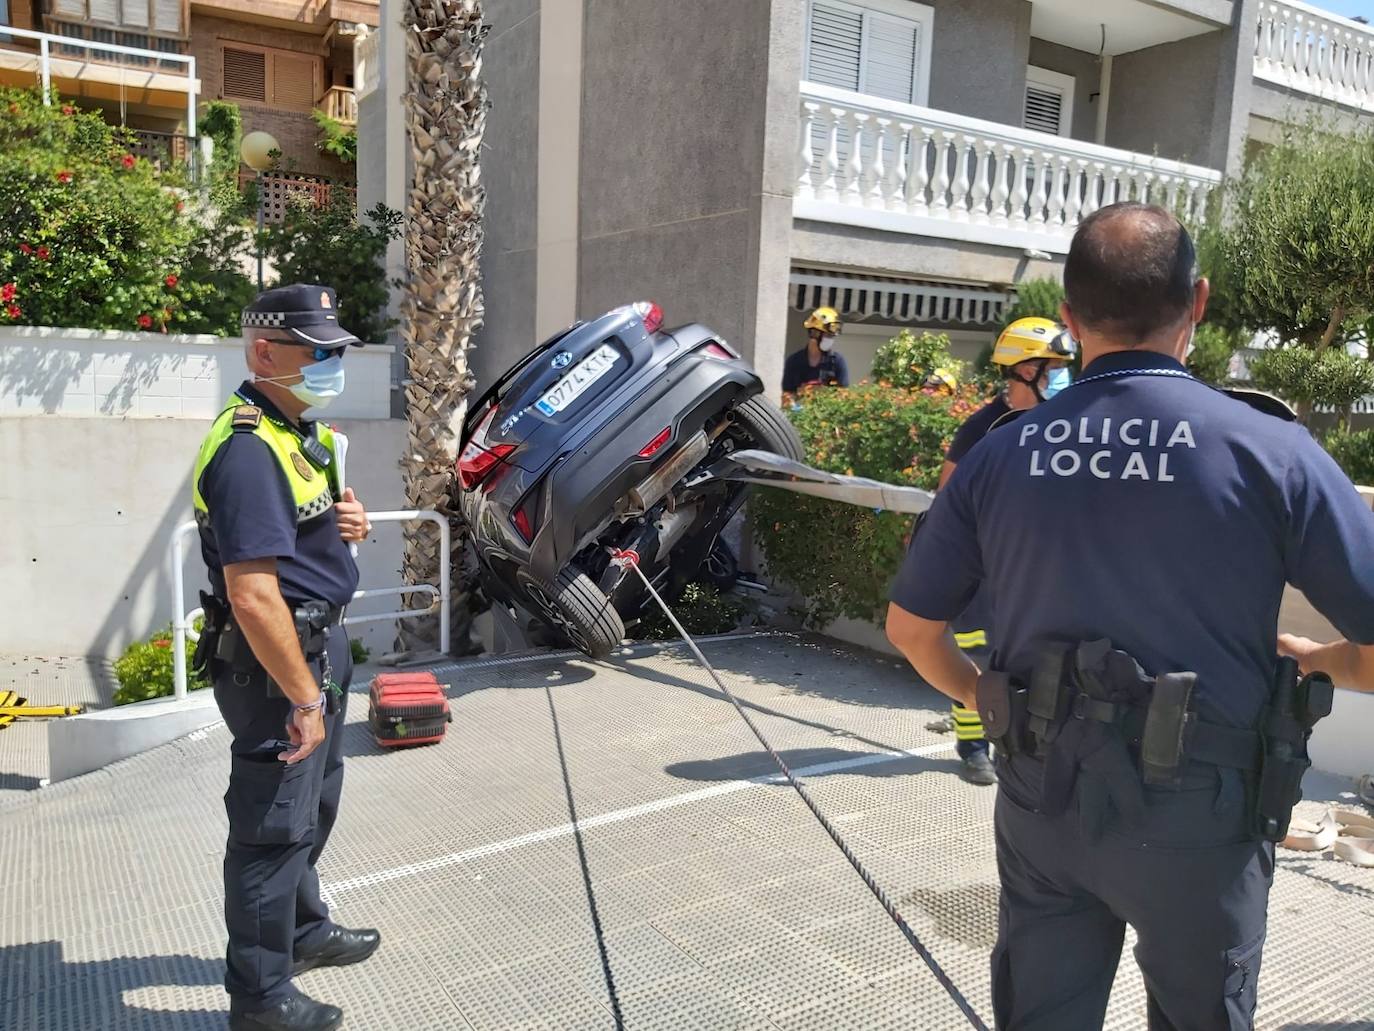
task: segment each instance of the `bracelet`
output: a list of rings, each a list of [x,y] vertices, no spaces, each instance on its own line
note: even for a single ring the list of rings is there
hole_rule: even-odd
[[[314,702],[303,704],[298,704],[292,703],[290,712],[294,713],[300,711],[311,711],[322,707],[325,702],[325,697],[322,691],[319,696]]]

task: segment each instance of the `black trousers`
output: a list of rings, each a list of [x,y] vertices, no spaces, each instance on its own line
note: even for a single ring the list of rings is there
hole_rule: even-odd
[[[217,675],[214,685],[215,698],[232,736],[230,784],[224,798],[229,825],[224,864],[225,915],[228,938],[225,985],[234,1011],[251,1011],[276,1005],[294,993],[291,971],[295,951],[313,946],[331,930],[328,909],[321,897],[316,865],[336,819],[343,779],[342,741],[352,664],[348,638],[341,626],[331,628],[326,649],[335,682],[344,689],[326,705],[326,741],[305,760],[290,766],[276,758],[288,743],[285,727],[290,703],[282,697],[267,697],[265,677],[260,673],[247,684],[236,683],[232,673]],[[322,663],[310,663],[319,683]]]
[[[1144,821],[1131,823],[1114,814],[1096,839],[1083,832],[1075,805],[1083,806],[1082,782],[1068,812],[1052,819],[1038,812],[1040,763],[1020,755],[1010,762],[999,759],[1000,787],[994,815],[1001,890],[998,941],[992,957],[992,981],[996,1027],[1010,1031],[1101,1029],[1127,923],[1137,931],[1136,959],[1145,977],[1150,1031],[1238,1031],[1252,1028],[1274,858],[1273,845],[1248,835],[1243,784],[1237,772],[1202,766],[1191,772],[1180,791],[1145,788],[1147,809]]]

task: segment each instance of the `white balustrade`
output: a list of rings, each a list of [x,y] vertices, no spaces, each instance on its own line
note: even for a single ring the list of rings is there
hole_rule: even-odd
[[[1293,0],[1260,0],[1254,54],[1254,76],[1329,101],[1374,112],[1374,28]]]
[[[1136,199],[1169,205],[1184,218],[1199,220],[1222,176],[1216,170],[1124,151],[922,107],[897,103],[811,83],[802,83],[799,118],[798,177],[793,210],[797,217],[1008,246],[1035,247],[1063,254],[1079,221],[1105,204]]]

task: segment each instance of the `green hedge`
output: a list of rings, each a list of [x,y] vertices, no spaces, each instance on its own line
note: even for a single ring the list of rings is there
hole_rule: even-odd
[[[148,639],[131,645],[114,664],[114,671],[119,684],[113,699],[115,706],[173,695],[174,689],[173,636],[170,625]],[[188,690],[199,690],[209,685],[207,681],[191,672],[190,663],[196,645],[188,637],[186,644]],[[200,629],[201,621],[196,620],[196,630]]]
[[[1374,430],[1362,430],[1357,432],[1336,431],[1327,435],[1323,441],[1323,445],[1354,483],[1360,485],[1374,485]]]

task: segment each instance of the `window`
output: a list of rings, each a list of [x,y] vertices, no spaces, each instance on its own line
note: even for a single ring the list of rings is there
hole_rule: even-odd
[[[51,0],[49,12],[55,18],[146,30],[167,35],[185,36],[186,12],[183,0]]]
[[[807,81],[905,103],[927,104],[933,8],[907,0],[865,0],[856,3],[845,0],[811,0],[808,8],[807,39],[803,74]]]
[[[321,60],[314,55],[235,44],[223,46],[223,79],[222,98],[265,104],[283,110],[309,112],[320,94],[319,84],[322,78]]]
[[[1023,127],[1063,137],[1071,136],[1075,79],[1071,76],[1034,66],[1028,66],[1023,118]]]

